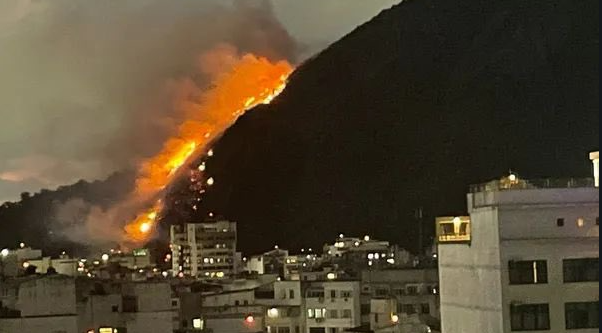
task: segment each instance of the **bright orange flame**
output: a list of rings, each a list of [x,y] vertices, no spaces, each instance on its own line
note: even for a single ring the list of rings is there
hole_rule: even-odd
[[[160,200],[155,203],[153,207],[146,211],[138,215],[133,221],[126,225],[125,230],[130,240],[136,242],[141,242],[147,239],[155,224],[158,213],[162,209],[162,204]]]
[[[142,164],[140,175],[136,182],[135,197],[146,198],[155,196],[170,183],[182,165],[191,158],[195,151],[207,149],[207,145],[235,122],[237,118],[247,110],[259,104],[268,104],[280,93],[284,90],[287,78],[294,68],[286,61],[272,63],[265,58],[247,54],[238,60],[227,73],[223,73],[215,78],[211,89],[201,94],[200,100],[193,103],[183,103],[186,113],[191,119],[185,121],[179,128],[178,134],[167,141],[159,153]],[[162,205],[159,200],[150,210],[140,214],[124,228],[130,241],[140,242],[148,239],[153,228],[157,214],[161,211]],[[209,178],[207,184],[213,184],[213,178]],[[210,150],[207,155],[211,156],[214,153]]]

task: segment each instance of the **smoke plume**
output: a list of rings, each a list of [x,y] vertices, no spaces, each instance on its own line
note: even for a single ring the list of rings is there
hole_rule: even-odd
[[[274,16],[269,1],[229,1],[214,0],[192,1],[133,0],[129,1],[5,0],[0,3],[0,115],[3,123],[1,137],[3,158],[0,162],[0,182],[28,182],[37,186],[53,186],[74,181],[83,177],[90,179],[103,177],[114,171],[134,166],[142,159],[155,153],[184,117],[173,105],[173,82],[186,77],[198,86],[207,84],[207,72],[197,70],[199,56],[219,43],[229,44],[241,52],[252,52],[273,59],[295,60],[296,44]],[[29,142],[26,154],[20,142]],[[45,163],[22,163],[38,159]]]
[[[270,59],[295,61],[296,44],[274,16],[269,1],[251,0],[227,2],[215,0],[173,2],[158,0],[124,1],[84,1],[56,0],[48,1],[8,0],[0,4],[0,68],[4,69],[0,83],[0,112],[6,112],[3,136],[8,147],[2,154],[9,157],[0,162],[0,182],[35,181],[36,185],[52,186],[77,180],[82,177],[100,178],[116,170],[138,167],[141,161],[156,153],[189,115],[179,103],[209,87],[211,78],[230,65],[227,57],[206,58],[210,50],[225,48],[238,55],[250,52]],[[122,228],[112,225],[134,213],[128,204],[113,210],[102,210],[79,198],[55,205],[55,233],[76,242],[99,245],[120,241]],[[24,156],[21,147],[10,148],[11,142],[27,141],[32,145],[28,151],[31,156]],[[22,161],[43,161],[43,163],[26,163]]]

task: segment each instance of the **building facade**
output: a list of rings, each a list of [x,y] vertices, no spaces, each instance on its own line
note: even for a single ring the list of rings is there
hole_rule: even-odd
[[[469,215],[462,217],[441,217],[437,219],[437,228],[442,332],[476,332],[504,333],[525,330],[547,332],[598,332],[599,282],[598,264],[599,250],[599,194],[593,180],[564,180],[526,181],[511,175],[504,179],[473,187],[467,197]]]
[[[172,255],[172,271],[174,276],[186,276],[195,277],[201,279],[220,279],[233,276],[236,272],[236,244],[237,238],[236,223],[227,221],[215,221],[217,222],[197,223],[189,223],[181,225],[172,225],[170,229],[170,235]]]

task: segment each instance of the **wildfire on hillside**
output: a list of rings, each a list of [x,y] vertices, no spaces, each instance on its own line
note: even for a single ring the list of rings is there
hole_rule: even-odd
[[[159,153],[142,164],[136,183],[136,187],[132,195],[138,198],[151,198],[152,207],[145,209],[124,227],[127,241],[138,244],[148,240],[152,234],[163,208],[162,192],[175,178],[183,167],[188,165],[195,156],[195,152],[201,152],[209,157],[214,154],[209,145],[230,126],[246,111],[260,104],[268,104],[284,90],[287,78],[294,68],[287,62],[283,61],[274,63],[265,58],[247,54],[231,62],[230,69],[216,76],[210,89],[200,94],[194,103],[184,103],[185,113],[189,119],[183,122],[179,128],[177,135],[168,139]],[[190,180],[196,182],[200,193],[204,193],[204,187],[213,185],[214,180],[211,176],[202,182],[205,167],[204,163],[194,168],[195,176]]]

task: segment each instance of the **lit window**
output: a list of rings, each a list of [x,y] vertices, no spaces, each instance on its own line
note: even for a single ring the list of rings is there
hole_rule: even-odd
[[[195,318],[193,319],[192,320],[192,324],[193,328],[198,329],[203,329],[204,327],[204,321],[200,318]]]
[[[274,318],[278,317],[279,313],[278,309],[276,308],[270,308],[269,310],[268,308],[267,314],[269,318]]]
[[[326,315],[326,310],[325,308],[319,309],[315,309],[315,318],[324,318]]]
[[[470,242],[471,239],[470,234],[470,218],[467,216],[452,217],[449,216],[445,217],[437,217],[436,222],[437,228],[436,228],[438,243],[454,242]]]
[[[577,221],[577,226],[579,227],[583,227],[584,225],[584,219],[582,218],[578,218]]]
[[[313,318],[315,317],[315,313],[313,308],[312,310],[311,308],[307,310],[308,316],[308,318]]]

